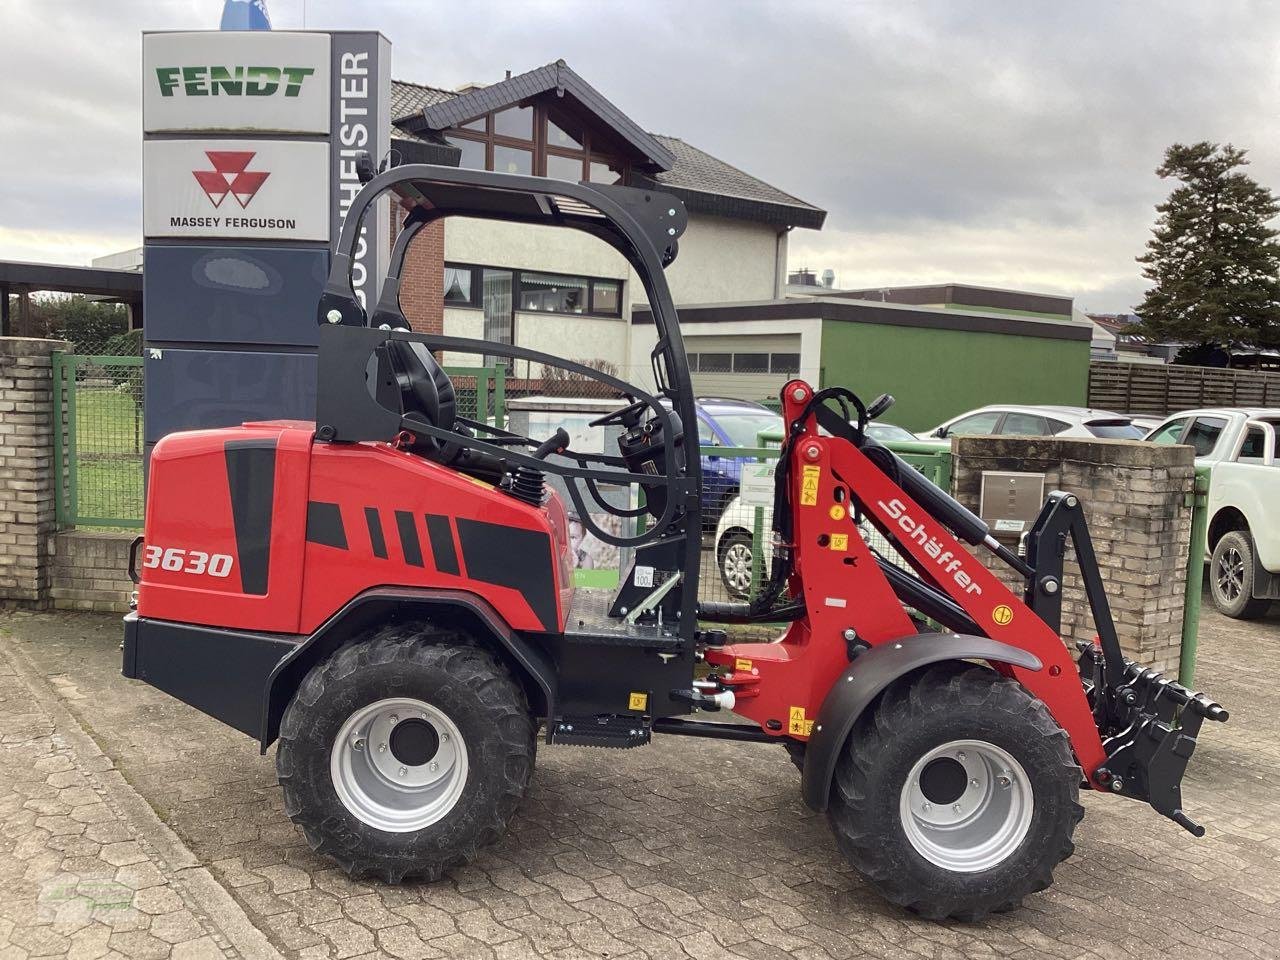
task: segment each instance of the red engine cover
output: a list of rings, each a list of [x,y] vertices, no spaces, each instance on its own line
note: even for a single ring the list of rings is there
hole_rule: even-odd
[[[376,586],[418,586],[464,590],[485,598],[514,629],[554,632],[562,630],[572,593],[572,558],[564,507],[553,494],[542,508],[528,505],[486,484],[386,444],[314,445],[312,423],[277,421],[224,429],[173,434],[157,444],[151,459],[138,612],[145,617],[270,632],[309,634],[355,595]]]

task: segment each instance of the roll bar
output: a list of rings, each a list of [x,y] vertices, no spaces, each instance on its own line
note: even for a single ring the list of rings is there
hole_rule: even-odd
[[[476,437],[462,439],[462,445],[565,475],[569,492],[587,528],[604,541],[636,546],[659,539],[680,510],[696,531],[699,522],[701,481],[699,460],[692,446],[676,447],[670,414],[657,397],[668,397],[685,431],[696,438],[696,418],[690,374],[677,317],[663,271],[677,256],[679,239],[688,225],[683,203],[662,192],[612,185],[594,185],[414,163],[393,168],[371,178],[350,205],[331,262],[330,271],[318,306],[317,319],[321,327],[316,439],[340,442],[392,438],[400,428],[399,418],[376,403],[363,386],[366,352],[385,339],[416,340],[433,349],[451,349],[544,362],[578,371],[646,402],[661,423],[669,476],[659,477],[586,467],[580,454],[566,452],[578,465],[548,464]],[[650,356],[657,388],[653,395],[621,380],[569,361],[512,345],[409,332],[399,303],[400,275],[411,238],[430,223],[453,215],[575,229],[597,237],[619,252],[634,269],[647,295],[658,338]],[[392,253],[389,272],[375,307],[368,312],[355,293],[352,272],[363,219],[377,198],[391,190],[408,213]],[[654,527],[637,537],[620,539],[592,524],[574,480],[583,481],[598,503],[597,483],[646,483],[667,487],[666,503]],[[685,536],[685,570],[698,570],[700,544],[697,536]],[[687,591],[688,617],[693,619],[696,590]],[[417,423],[413,430],[434,435],[437,431]],[[590,457],[603,463],[614,459]]]

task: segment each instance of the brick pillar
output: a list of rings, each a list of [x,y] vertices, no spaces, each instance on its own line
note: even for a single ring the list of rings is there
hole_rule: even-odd
[[[1194,480],[1193,450],[1189,447],[1086,439],[990,437],[958,437],[953,440],[953,494],[977,513],[983,471],[1045,473],[1045,491],[1063,490],[1080,496],[1122,648],[1131,659],[1175,677],[1178,672],[1192,509],[1188,501]],[[1065,640],[1091,639],[1096,633],[1072,552],[1068,551],[1064,577],[1062,634]],[[984,549],[978,554],[1021,592],[1021,582]]]
[[[0,603],[11,600],[23,605],[42,606],[47,605],[52,557],[49,549],[55,522],[53,457],[54,453],[52,371],[51,352],[68,349],[69,345],[62,341],[10,337],[0,339]]]
[[[425,227],[413,240],[406,255],[404,267],[401,274],[400,302],[405,316],[414,332],[443,333],[444,221],[438,220]],[[399,229],[393,218],[391,231],[393,244]]]

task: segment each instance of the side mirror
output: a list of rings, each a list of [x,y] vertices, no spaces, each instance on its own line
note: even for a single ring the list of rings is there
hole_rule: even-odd
[[[949,432],[947,427],[943,426],[938,428],[933,432],[933,436],[939,438],[946,438]]]

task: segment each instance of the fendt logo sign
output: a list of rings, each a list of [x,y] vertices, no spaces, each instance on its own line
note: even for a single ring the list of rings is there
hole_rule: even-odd
[[[316,73],[312,67],[208,66],[156,67],[156,77],[162,97],[169,97],[181,94],[191,97],[201,96],[266,97],[280,94],[286,97],[299,97],[305,79]]]
[[[254,151],[205,151],[213,170],[192,170],[193,175],[215,208],[219,208],[228,195],[234,196],[242,209],[246,208],[271,173],[263,171],[250,171],[246,169],[255,156]]]
[[[186,33],[149,33],[143,37],[144,130],[148,133],[179,132],[234,132],[326,135],[330,130],[331,39],[328,34],[252,31]]]
[[[199,237],[205,239],[231,239],[327,241],[329,237],[329,144],[303,140],[269,140],[161,139],[144,141],[144,233],[147,238]]]

